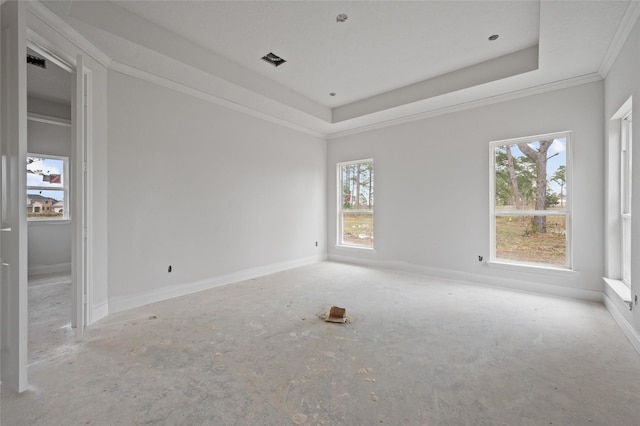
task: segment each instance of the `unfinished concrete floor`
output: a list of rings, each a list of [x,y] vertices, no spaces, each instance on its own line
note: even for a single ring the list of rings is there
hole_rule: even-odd
[[[640,358],[601,304],[514,292],[399,272],[326,262],[239,283],[113,315],[89,328],[84,341],[32,364],[29,369],[31,389],[21,395],[2,390],[2,425],[113,425],[117,424],[252,425],[321,424],[330,425],[640,425]],[[332,305],[345,306],[351,322],[343,325],[324,322],[317,317]]]

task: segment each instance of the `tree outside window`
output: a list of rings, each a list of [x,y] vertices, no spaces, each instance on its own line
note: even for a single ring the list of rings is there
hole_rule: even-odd
[[[338,245],[373,248],[374,243],[374,224],[373,219],[374,197],[374,165],[373,160],[361,160],[359,161],[338,164],[338,181],[339,207],[338,222],[339,226]]]
[[[536,137],[494,142],[491,145],[492,183],[491,222],[492,238],[492,260],[525,263],[543,264],[570,267],[569,224],[569,191],[567,153],[569,145],[570,133],[562,133]]]

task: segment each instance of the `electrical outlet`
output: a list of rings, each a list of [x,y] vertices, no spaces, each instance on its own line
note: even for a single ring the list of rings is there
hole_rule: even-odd
[[[316,248],[318,246],[318,242],[316,240],[315,244]]]
[[[170,264],[168,267],[168,273],[171,273],[172,271],[172,267]]]

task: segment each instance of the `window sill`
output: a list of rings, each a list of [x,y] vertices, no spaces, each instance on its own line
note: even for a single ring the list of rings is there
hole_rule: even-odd
[[[35,219],[37,220],[27,220],[28,226],[37,225],[35,226],[46,225],[66,225],[71,223],[71,219],[65,219],[51,220],[43,219],[39,220]]]
[[[487,266],[498,269],[520,272],[533,273],[538,274],[564,277],[568,277],[576,274],[576,271],[568,268],[550,266],[526,264],[505,262],[503,261],[487,261]]]
[[[339,248],[343,248],[354,249],[371,251],[375,251],[375,248],[373,247],[362,246],[354,245],[341,244],[337,244],[336,247]]]
[[[629,307],[630,311],[632,306],[632,302],[631,289],[625,283],[619,280],[607,278],[603,278],[605,285],[615,293],[619,297],[621,301],[625,303]]]

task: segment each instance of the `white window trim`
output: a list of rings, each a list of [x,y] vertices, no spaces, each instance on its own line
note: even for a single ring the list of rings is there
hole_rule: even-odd
[[[572,172],[572,130],[553,133],[543,134],[525,137],[494,141],[490,142],[489,151],[489,170],[490,242],[490,258],[487,263],[493,267],[517,271],[522,271],[556,275],[562,275],[573,272],[572,239],[572,195],[573,191]],[[566,187],[565,211],[539,211],[535,210],[503,211],[496,212],[495,205],[495,147],[499,145],[508,145],[538,141],[542,139],[557,138],[566,137],[565,189]],[[566,265],[560,265],[526,262],[496,258],[495,216],[554,216],[563,215],[566,219]]]
[[[620,192],[620,230],[621,254],[620,258],[621,264],[621,280],[626,286],[630,287],[631,281],[631,243],[628,239],[632,222],[631,198],[632,182],[632,151],[633,147],[632,130],[632,111],[628,110],[620,121],[620,180],[619,184]]]
[[[27,153],[27,157],[34,157],[59,160],[63,161],[64,168],[63,173],[63,187],[30,186],[26,186],[26,190],[41,190],[46,191],[48,190],[63,191],[63,194],[65,202],[65,208],[63,211],[63,216],[58,218],[52,217],[39,218],[35,217],[27,217],[27,223],[68,223],[71,219],[69,209],[70,211],[70,202],[69,195],[70,191],[69,178],[69,157],[55,155],[36,153]]]
[[[370,163],[374,164],[374,183],[375,181],[375,164],[373,158],[363,159],[337,163],[336,170],[337,183],[336,187],[337,191],[337,206],[336,247],[349,248],[354,248],[360,250],[368,250],[372,251],[375,250],[375,238],[372,246],[366,246],[346,243],[342,242],[343,228],[342,192],[342,175],[341,171],[342,167],[357,164],[366,163]],[[352,213],[369,213],[369,210],[357,210]],[[375,200],[374,202],[374,208],[371,214],[373,215],[375,224]],[[374,236],[375,234],[375,225],[374,227]]]

